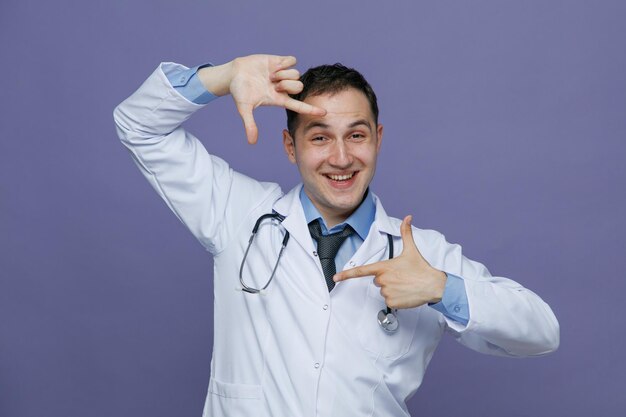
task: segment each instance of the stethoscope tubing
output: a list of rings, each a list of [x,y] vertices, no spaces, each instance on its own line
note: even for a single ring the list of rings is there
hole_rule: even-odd
[[[281,258],[289,240],[290,236],[289,232],[285,230],[285,233],[277,259],[268,282],[260,289],[247,286],[244,282],[243,277],[243,272],[244,266],[255,236],[263,220],[270,218],[275,219],[282,223],[285,217],[274,211],[263,215],[258,218],[254,226],[239,269],[239,278],[242,291],[252,294],[259,294],[267,288],[273,279],[275,275]],[[380,310],[377,316],[377,321],[383,330],[390,333],[395,332],[398,328],[399,324],[396,312],[397,310],[391,309],[388,305],[385,309]],[[387,234],[388,239],[389,259],[394,258],[393,239],[391,234]]]
[[[377,320],[382,329],[387,332],[391,333],[396,332],[399,326],[399,322],[395,311],[386,304],[386,309],[380,310],[377,316]],[[394,252],[393,239],[391,234],[387,234],[388,240],[389,255],[388,259],[392,259],[394,256]]]
[[[266,289],[274,278],[280,260],[289,240],[290,236],[289,232],[285,230],[285,235],[283,239],[277,260],[273,268],[270,278],[263,288],[259,289],[249,287],[244,283],[243,276],[243,268],[254,238],[262,221],[268,218],[272,218],[282,222],[285,217],[275,212],[262,215],[258,218],[254,226],[240,267],[239,274],[240,283],[242,286],[242,290],[248,293],[257,294]]]

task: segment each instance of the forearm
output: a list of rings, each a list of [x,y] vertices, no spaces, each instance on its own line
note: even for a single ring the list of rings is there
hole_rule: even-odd
[[[115,109],[114,116],[119,138],[129,151],[141,172],[174,213],[188,228],[207,250],[213,253],[219,252],[230,239],[234,222],[229,219],[243,220],[255,203],[271,194],[281,193],[276,184],[260,183],[233,171],[225,161],[208,153],[200,141],[180,125],[203,106],[190,101],[177,91],[163,70],[163,66],[172,66],[177,64],[163,64],[143,83],[140,88]],[[233,203],[231,196],[237,197]]]
[[[467,328],[468,333],[474,332],[487,342],[484,347],[488,349],[490,353],[517,356],[533,356],[545,354],[557,350],[559,343],[559,324],[551,309],[538,295],[514,282],[503,277],[491,277],[490,281],[471,280],[467,281],[468,295],[471,308],[470,321]],[[496,346],[502,352],[495,352]],[[463,332],[459,335],[464,338]]]
[[[441,235],[439,244],[443,249],[438,253],[444,255],[434,262],[438,268],[462,278],[464,280],[469,310],[469,321],[466,325],[447,319],[447,326],[461,343],[475,350],[489,354],[511,356],[537,356],[557,350],[559,343],[559,324],[550,307],[537,295],[511,279],[492,276],[484,266],[463,256],[459,245],[448,244]]]
[[[219,217],[224,201],[214,198],[220,186],[229,186],[232,175],[226,163],[208,154],[201,142],[181,127],[182,123],[203,106],[191,102],[178,93],[171,84],[163,70],[164,66],[172,68],[173,64],[161,64],[133,94],[115,108],[114,117],[119,138],[131,154],[140,171],[168,206],[208,250],[213,250],[218,222],[211,220]]]
[[[174,131],[196,111],[202,107],[189,101],[176,92],[164,72],[164,67],[177,65],[170,63],[162,63],[133,94],[117,106],[114,111],[114,118],[119,137],[126,145],[132,145],[150,140],[154,142]]]

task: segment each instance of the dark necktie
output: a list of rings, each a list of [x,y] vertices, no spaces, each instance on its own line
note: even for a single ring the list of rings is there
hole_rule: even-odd
[[[317,241],[317,251],[324,274],[329,292],[334,288],[335,284],[332,278],[336,272],[335,257],[340,247],[347,237],[348,237],[355,231],[348,225],[340,232],[334,233],[326,236],[322,235],[321,227],[319,221],[315,220],[308,225],[312,238]]]

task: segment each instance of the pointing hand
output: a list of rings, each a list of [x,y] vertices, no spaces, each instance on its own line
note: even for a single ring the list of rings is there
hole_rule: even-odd
[[[403,244],[403,249],[400,255],[391,259],[342,271],[334,276],[334,281],[338,282],[347,279],[369,276],[374,276],[374,283],[379,289],[388,307],[399,309],[417,307],[426,303],[439,302],[442,298],[446,280],[446,274],[432,267],[423,257],[414,242],[411,225],[412,216],[405,216],[401,226],[401,233]]]

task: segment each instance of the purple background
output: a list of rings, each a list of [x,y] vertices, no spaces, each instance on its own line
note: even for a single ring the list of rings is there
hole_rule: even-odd
[[[113,1],[103,2],[3,0],[0,7],[0,417],[200,416],[208,380],[212,341],[212,260],[146,183],[115,135],[112,108],[131,93],[162,60],[194,65],[208,61],[221,63],[244,54],[259,52],[296,55],[302,71],[312,65],[339,61],[362,70],[378,93],[385,136],[374,188],[392,216],[414,215],[415,226],[443,231],[449,241],[462,243],[466,255],[487,265],[493,274],[508,276],[538,293],[553,309],[561,324],[561,347],[557,353],[543,358],[516,360],[480,355],[445,337],[410,407],[414,416],[558,416],[622,416],[626,407],[623,322],[626,218],[623,213],[626,177],[626,1],[334,1],[300,2]],[[246,145],[243,128],[231,99],[225,97],[186,124],[215,153],[246,174],[291,188],[299,177],[282,152],[280,133],[286,122],[283,110],[266,108],[256,112],[261,138],[256,148]]]

